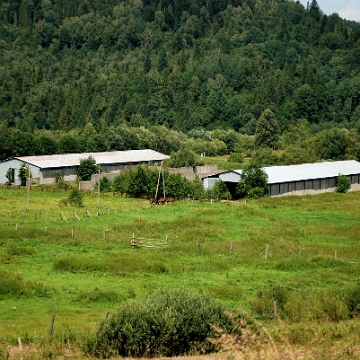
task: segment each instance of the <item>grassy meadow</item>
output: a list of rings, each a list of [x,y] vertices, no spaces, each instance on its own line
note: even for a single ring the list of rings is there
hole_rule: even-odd
[[[19,336],[25,344],[42,343],[48,338],[51,315],[56,314],[53,336],[66,342],[79,341],[93,332],[98,321],[128,299],[140,298],[160,288],[183,288],[195,292],[205,293],[226,303],[230,310],[235,311],[240,307],[254,318],[273,326],[271,315],[273,298],[279,303],[279,314],[285,323],[294,325],[288,336],[296,344],[309,342],[299,329],[309,335],[318,331],[309,329],[322,322],[324,334],[342,326],[334,335],[340,341],[350,334],[360,333],[360,326],[357,318],[360,313],[359,303],[354,305],[352,316],[348,316],[346,306],[357,293],[360,271],[360,193],[334,194],[300,197],[268,198],[251,201],[201,203],[186,201],[151,207],[147,200],[133,199],[107,194],[101,196],[100,215],[96,217],[97,207],[97,193],[84,194],[84,208],[62,207],[60,200],[68,196],[67,192],[33,187],[31,192],[29,210],[25,211],[27,200],[27,189],[1,187],[0,192],[0,352],[4,354],[8,345],[16,345]],[[169,245],[156,248],[134,248],[130,247],[132,232],[137,237],[165,240],[168,234]],[[359,334],[351,339],[358,346]]]

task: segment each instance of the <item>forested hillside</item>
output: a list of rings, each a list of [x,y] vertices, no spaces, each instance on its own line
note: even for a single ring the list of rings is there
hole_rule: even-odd
[[[324,15],[316,0],[311,1],[307,8],[295,1],[267,0],[101,0],[0,0],[0,157],[60,152],[118,150],[147,147],[168,153],[178,150],[185,142],[195,150],[209,149],[209,142],[215,155],[265,146],[272,150],[293,147],[291,153],[303,154],[282,162],[295,162],[320,158],[358,157],[360,120],[360,24],[342,19],[336,14]],[[268,135],[262,134],[260,118],[265,125],[273,118],[275,124]],[[326,140],[342,148],[322,153]],[[257,132],[256,140],[239,134],[253,135]],[[202,145],[193,145],[196,137]]]

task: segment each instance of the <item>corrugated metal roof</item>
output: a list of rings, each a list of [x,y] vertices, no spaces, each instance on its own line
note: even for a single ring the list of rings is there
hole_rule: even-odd
[[[26,162],[40,168],[53,168],[75,166],[80,166],[80,159],[85,159],[91,156],[95,159],[97,164],[103,165],[108,164],[134,163],[143,162],[161,161],[170,157],[150,149],[146,149],[144,150],[133,150],[123,151],[105,152],[85,153],[50,155],[16,157],[16,159]]]
[[[354,160],[349,160],[347,161],[327,162],[282,166],[278,166],[264,167],[263,170],[268,174],[268,184],[282,183],[315,179],[329,178],[338,176],[340,174],[347,175],[360,174],[360,163]],[[236,173],[241,174],[241,170],[235,170]]]

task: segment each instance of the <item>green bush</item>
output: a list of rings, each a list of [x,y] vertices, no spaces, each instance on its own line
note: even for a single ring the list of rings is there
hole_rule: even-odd
[[[175,356],[196,353],[208,353],[215,350],[214,346],[207,339],[215,335],[210,324],[218,325],[226,331],[231,331],[233,327],[232,321],[225,313],[222,305],[207,296],[189,293],[183,290],[174,290],[170,291],[162,290],[155,293],[144,300],[135,300],[126,302],[110,317],[101,321],[96,332],[94,343],[90,345],[94,354],[99,357],[122,356],[140,357],[145,356]]]
[[[96,164],[96,160],[91,156],[87,157],[89,158],[84,159],[80,159],[80,164],[77,170],[77,176],[83,181],[88,181],[90,180],[92,175],[97,173],[98,171],[98,167]]]
[[[73,206],[79,207],[83,207],[83,195],[78,188],[73,188],[70,193],[68,199],[68,203]]]
[[[112,190],[113,183],[106,177],[102,177],[100,181],[100,188],[101,192],[111,192]],[[97,182],[96,189],[98,188],[98,184]]]
[[[243,163],[244,159],[241,153],[231,153],[227,161],[229,164],[229,162],[236,163]]]
[[[347,176],[340,174],[339,174],[337,178],[336,192],[341,193],[345,193],[350,189],[351,185],[351,183]]]

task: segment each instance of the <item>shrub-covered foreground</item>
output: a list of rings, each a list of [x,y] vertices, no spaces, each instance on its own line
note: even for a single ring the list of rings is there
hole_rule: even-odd
[[[189,293],[183,290],[162,290],[155,293],[144,300],[137,300],[125,303],[112,315],[101,322],[97,330],[95,341],[92,346],[92,350],[96,356],[105,357],[115,355],[139,357],[144,356],[172,356],[196,353],[208,353],[214,350],[214,345],[209,342],[208,338],[215,335],[210,324],[218,325],[226,331],[232,331],[233,325],[231,320],[224,312],[223,306],[208,296]]]

